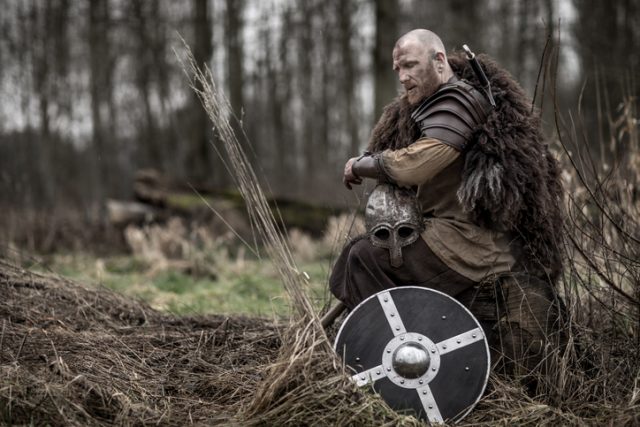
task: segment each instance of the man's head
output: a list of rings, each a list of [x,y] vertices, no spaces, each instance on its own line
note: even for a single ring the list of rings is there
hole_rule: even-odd
[[[449,80],[453,73],[447,61],[445,50],[442,42],[436,34],[428,30],[422,29],[411,30],[397,41],[393,51],[393,70],[398,73],[399,80],[405,90],[408,102],[413,105],[418,103],[435,92],[439,86]]]

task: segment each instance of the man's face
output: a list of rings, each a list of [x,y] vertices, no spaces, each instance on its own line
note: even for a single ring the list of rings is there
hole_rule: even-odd
[[[412,105],[418,104],[421,101],[434,93],[441,84],[439,75],[436,71],[435,66],[435,61],[431,58],[428,50],[422,45],[415,41],[408,41],[393,49],[393,69],[398,75],[400,82],[404,87],[408,102]]]

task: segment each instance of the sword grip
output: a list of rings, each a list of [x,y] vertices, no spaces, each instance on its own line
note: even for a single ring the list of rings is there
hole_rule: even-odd
[[[482,87],[486,87],[489,86],[489,82],[485,74],[477,60],[475,55],[466,44],[462,46],[467,56],[467,60],[468,60],[476,76],[477,76]]]
[[[321,322],[322,327],[326,330],[335,320],[346,308],[345,304],[339,302],[334,306],[322,317]]]

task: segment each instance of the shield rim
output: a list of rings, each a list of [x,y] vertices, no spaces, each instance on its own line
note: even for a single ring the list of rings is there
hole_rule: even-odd
[[[484,381],[483,382],[482,390],[474,402],[470,405],[466,411],[449,420],[450,422],[457,423],[463,419],[473,410],[484,394],[487,386],[491,370],[491,359],[489,345],[485,332],[478,320],[469,309],[453,297],[441,291],[426,287],[411,285],[406,286],[399,286],[382,290],[368,297],[359,303],[347,316],[340,327],[333,344],[334,352],[340,357],[337,347],[338,342],[345,326],[351,317],[359,308],[370,300],[378,297],[378,294],[385,292],[393,292],[394,290],[409,289],[417,289],[436,293],[446,297],[462,308],[473,320],[482,332],[487,358],[487,367]]]

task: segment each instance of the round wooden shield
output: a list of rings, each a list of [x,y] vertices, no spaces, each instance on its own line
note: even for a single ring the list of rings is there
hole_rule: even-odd
[[[470,412],[482,395],[486,386],[490,369],[489,347],[484,332],[476,318],[459,302],[444,293],[423,287],[403,286],[379,292],[360,303],[347,317],[339,330],[334,347],[336,351],[353,374],[352,378],[360,386],[372,387],[394,410],[436,423],[459,421]]]

